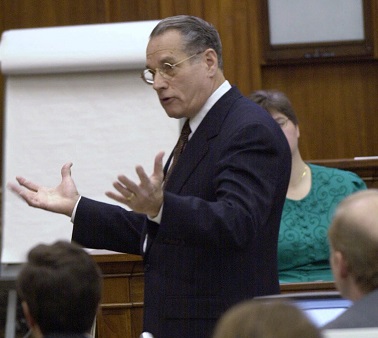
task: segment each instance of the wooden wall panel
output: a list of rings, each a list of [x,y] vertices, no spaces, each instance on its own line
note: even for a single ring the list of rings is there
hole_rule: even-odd
[[[203,5],[204,1],[200,0],[183,0],[179,1],[173,0],[160,0],[160,10],[161,18],[167,17],[169,16],[185,14],[198,16],[200,17],[204,17],[204,10]]]
[[[291,100],[300,121],[301,136],[300,147],[304,159],[352,158],[356,156],[378,156],[378,139],[375,134],[378,127],[378,21],[378,0],[372,0],[370,13],[372,17],[374,44],[374,59],[365,61],[359,60],[353,61],[325,62],[321,63],[315,60],[311,63],[304,64],[267,66],[261,65],[261,80],[260,87],[264,89],[279,89],[286,93]]]
[[[374,48],[374,54],[377,58],[378,56],[378,0],[372,0],[372,8],[371,12],[373,29],[373,40],[375,41]]]
[[[233,1],[231,0],[221,5],[219,14],[222,19],[218,29],[222,40],[223,46],[224,70],[226,77],[232,85],[238,83],[238,87],[242,92],[246,92],[248,89],[250,81],[249,74],[250,65],[249,58],[249,35],[248,22],[249,20],[248,5],[246,1]]]
[[[105,4],[103,0],[61,0],[57,1],[45,0],[1,0],[1,14],[3,18],[4,29],[41,27],[52,26],[59,26],[80,24],[99,23],[105,22]]]
[[[94,255],[93,258],[99,265],[103,274],[103,295],[100,307],[97,316],[97,333],[96,337],[101,338],[138,338],[142,332],[143,316],[144,286],[144,271],[141,257],[136,255],[118,254],[116,255]]]
[[[151,1],[129,0],[104,0],[106,9],[106,22],[121,22],[130,21],[151,20],[155,20],[160,18],[160,14],[159,1]]]
[[[364,62],[332,63],[300,65],[294,65],[263,67],[262,74],[262,88],[269,89],[277,89],[286,93],[291,100],[300,122],[300,129],[301,133],[300,146],[304,159],[351,158],[357,156],[370,156],[378,154],[378,138],[376,132],[378,125],[378,63],[374,60]]]

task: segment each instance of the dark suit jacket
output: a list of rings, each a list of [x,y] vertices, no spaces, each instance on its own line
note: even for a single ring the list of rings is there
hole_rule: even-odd
[[[357,301],[348,309],[335,319],[324,326],[323,329],[331,329],[354,328],[359,328],[378,327],[378,289],[368,294],[361,299]]]
[[[280,128],[267,112],[243,96],[234,86],[210,110],[190,140],[180,158],[165,188],[163,213],[160,225],[148,220],[145,216],[126,211],[122,208],[82,198],[78,206],[74,224],[73,239],[88,247],[101,248],[137,254],[148,233],[148,245],[144,257],[145,274],[144,329],[152,333],[155,338],[184,337],[209,337],[215,322],[222,312],[235,303],[251,297],[279,293],[277,270],[277,241],[281,214],[290,175],[291,157],[289,146]]]

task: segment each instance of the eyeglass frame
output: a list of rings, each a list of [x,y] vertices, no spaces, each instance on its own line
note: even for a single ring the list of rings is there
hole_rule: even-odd
[[[279,125],[281,129],[285,127],[289,121],[291,121],[288,117],[282,118],[281,117],[276,119],[275,118],[275,122]],[[279,122],[279,119],[281,119],[283,120]]]
[[[157,72],[165,79],[168,80],[174,77],[174,75],[171,76],[169,75],[159,67],[158,67],[154,70],[150,68],[147,68],[143,70],[140,76],[144,82],[148,84],[149,85],[153,85],[154,83],[154,79]],[[163,67],[164,66],[168,67],[168,70],[174,70],[175,67],[180,64],[206,51],[204,50],[199,52],[198,52],[188,57],[173,64],[171,64],[168,62],[163,63]],[[149,72],[153,75],[153,81],[151,82],[147,81],[145,75],[148,71]]]

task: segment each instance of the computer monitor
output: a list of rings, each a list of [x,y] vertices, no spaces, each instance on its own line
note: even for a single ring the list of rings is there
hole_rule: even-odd
[[[341,297],[338,291],[316,292],[293,293],[261,297],[254,298],[258,300],[271,300],[278,299],[290,302],[298,307],[313,321],[316,326],[321,327],[337,317],[349,307],[351,306],[352,302]]]

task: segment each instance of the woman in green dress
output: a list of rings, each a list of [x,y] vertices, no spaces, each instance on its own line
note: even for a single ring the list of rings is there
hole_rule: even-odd
[[[300,133],[297,117],[288,98],[281,92],[273,90],[267,91],[261,90],[251,94],[249,98],[267,110],[281,127],[289,143],[292,156],[292,171],[281,220],[278,244],[278,254],[279,278],[281,283],[325,281],[332,281],[333,277],[329,261],[329,245],[327,237],[327,232],[336,207],[345,197],[358,190],[367,189],[364,181],[357,175],[351,172],[307,163],[303,161],[298,146],[298,141]]]

